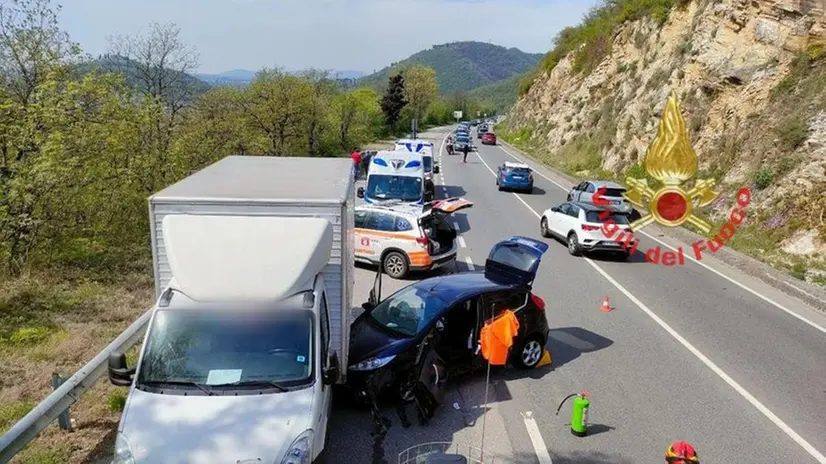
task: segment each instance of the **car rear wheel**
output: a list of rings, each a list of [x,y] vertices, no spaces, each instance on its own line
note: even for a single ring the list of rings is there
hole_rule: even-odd
[[[570,254],[574,256],[579,256],[580,252],[580,248],[576,234],[577,233],[571,232],[567,238],[567,247]]]
[[[514,358],[512,361],[515,367],[522,369],[533,369],[538,365],[542,357],[544,349],[539,336],[534,334],[529,336],[515,348],[517,348],[514,352]]]
[[[409,269],[409,265],[405,256],[398,252],[393,251],[386,254],[382,261],[384,272],[391,277],[395,279],[401,279],[407,276]]]
[[[550,231],[548,227],[547,218],[543,217],[541,220],[540,225],[540,231],[542,236],[547,238],[551,236],[551,235]]]

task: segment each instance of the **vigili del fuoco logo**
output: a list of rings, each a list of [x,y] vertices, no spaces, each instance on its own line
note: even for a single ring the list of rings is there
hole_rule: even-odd
[[[698,158],[690,142],[686,126],[676,94],[672,91],[663,112],[657,135],[649,147],[644,158],[644,167],[647,174],[663,184],[657,191],[648,186],[647,179],[626,178],[629,189],[623,196],[637,208],[645,208],[650,212],[631,223],[629,232],[620,231],[615,221],[610,218],[611,210],[607,209],[600,213],[601,230],[607,238],[620,242],[626,250],[633,254],[637,251],[638,242],[633,233],[654,222],[666,227],[678,227],[688,222],[704,233],[711,232],[711,226],[707,221],[695,214],[695,210],[712,203],[720,195],[713,190],[714,179],[696,179],[692,188],[685,190],[682,185],[696,176],[698,169]],[[744,209],[750,202],[750,190],[742,187],[738,192],[735,206],[729,215],[729,219],[712,239],[698,240],[691,245],[694,259],[701,260],[704,251],[716,252],[735,235],[736,227],[746,218]],[[657,246],[644,251],[646,262],[669,266],[685,264],[685,254],[681,246],[675,252],[662,250]],[[592,198],[595,205],[607,206],[611,203],[604,198],[605,190],[601,187]]]

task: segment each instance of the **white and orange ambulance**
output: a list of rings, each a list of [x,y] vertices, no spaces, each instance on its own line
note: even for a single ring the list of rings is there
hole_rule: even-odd
[[[404,204],[400,201],[368,204],[355,208],[355,261],[373,265],[382,265],[385,273],[396,279],[404,278],[411,271],[425,271],[438,268],[455,261],[457,253],[456,239],[458,232],[446,219],[449,215],[473,205],[470,201],[460,198],[451,198],[430,202],[422,206]]]

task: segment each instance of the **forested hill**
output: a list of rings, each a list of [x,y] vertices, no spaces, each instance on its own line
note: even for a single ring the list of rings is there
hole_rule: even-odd
[[[450,94],[457,91],[467,91],[526,72],[531,69],[539,62],[543,55],[526,53],[514,48],[509,48],[481,42],[455,42],[434,46],[430,49],[419,52],[401,61],[359,80],[359,84],[380,87],[385,86],[389,76],[408,66],[417,65],[429,66],[436,70],[440,94]]]

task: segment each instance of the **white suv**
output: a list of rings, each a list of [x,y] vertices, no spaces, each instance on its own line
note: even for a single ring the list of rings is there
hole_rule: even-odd
[[[435,269],[456,260],[457,248],[455,242],[457,231],[444,219],[449,215],[463,209],[471,207],[472,203],[461,198],[452,198],[431,202],[423,206],[407,205],[396,202],[389,202],[359,206],[355,210],[355,261],[375,265],[382,265],[385,273],[393,278],[400,279],[406,277],[411,270],[420,271]]]
[[[598,251],[604,251],[618,253],[628,258],[632,251],[636,249],[636,241],[633,237],[627,215],[617,212],[611,208],[605,208],[588,203],[576,202],[567,202],[547,210],[541,216],[540,225],[541,234],[545,237],[554,237],[565,240],[570,254],[576,256],[583,252]],[[603,224],[612,220],[616,225],[617,230],[609,237],[603,229]],[[624,237],[630,237],[627,243]]]

